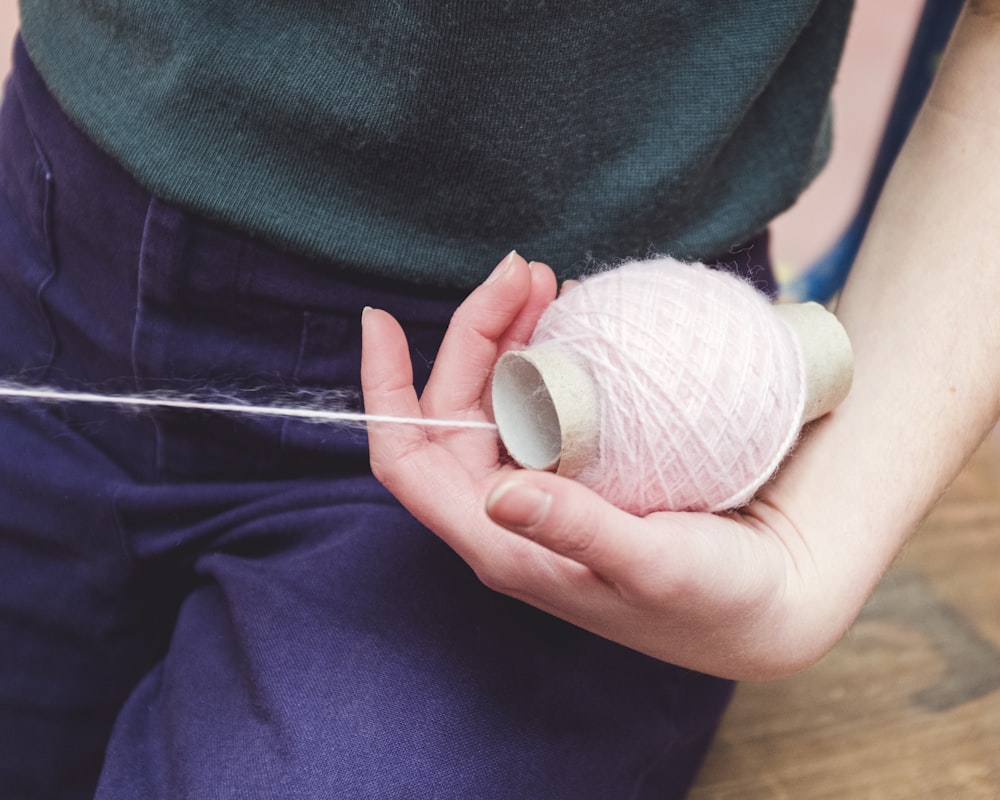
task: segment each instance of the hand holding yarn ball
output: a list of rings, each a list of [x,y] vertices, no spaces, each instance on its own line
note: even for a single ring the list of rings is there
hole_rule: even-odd
[[[496,418],[510,450],[518,451],[503,417],[504,398],[492,390],[498,365],[521,364],[535,383],[516,381],[509,400],[560,426],[543,426],[542,467],[564,470],[582,464],[575,480],[537,469],[520,469],[504,453],[495,430],[376,425],[368,427],[372,472],[406,509],[457,553],[487,586],[614,641],[671,663],[731,678],[773,678],[805,665],[829,647],[836,604],[829,604],[831,574],[812,558],[801,506],[780,494],[761,507],[736,513],[629,513],[579,482],[586,469],[603,466],[602,449],[613,445],[600,413],[612,415],[611,430],[629,430],[679,419],[706,420],[695,439],[680,429],[641,440],[656,455],[640,467],[616,461],[618,472],[593,469],[593,487],[623,490],[617,501],[641,511],[668,502],[646,490],[675,469],[669,458],[688,455],[703,437],[712,475],[725,474],[712,442],[733,441],[732,420],[741,419],[760,427],[782,417],[794,430],[808,414],[810,392],[801,393],[803,374],[822,385],[823,370],[802,372],[798,365],[833,363],[813,356],[827,340],[809,325],[796,325],[812,335],[795,339],[765,298],[740,282],[720,293],[663,287],[659,277],[734,281],[701,267],[661,264],[657,275],[641,279],[639,297],[614,305],[594,291],[615,273],[593,277],[558,299],[553,271],[512,254],[456,310],[423,393],[413,387],[410,349],[401,326],[385,311],[368,311],[363,326],[362,383],[367,414],[488,422]],[[714,367],[693,381],[679,365],[677,395],[669,398],[630,359],[616,365],[616,387],[637,385],[643,409],[656,409],[659,415],[635,423],[622,414],[624,401],[601,405],[603,388],[591,383],[592,366],[584,359],[558,357],[586,381],[567,380],[568,388],[591,387],[590,405],[554,386],[548,369],[531,363],[544,344],[555,350],[587,338],[573,311],[588,297],[661,349],[642,353],[656,365],[665,356]],[[794,431],[747,445],[730,443],[731,459],[752,449],[758,466],[776,463],[795,437]],[[714,508],[731,497],[753,492],[754,482],[719,491],[720,501],[698,499],[696,481],[673,491],[682,506]],[[764,346],[769,356],[756,390],[745,386],[747,368]],[[669,321],[706,339],[664,341],[661,325]],[[707,340],[727,342],[745,355],[742,362]],[[594,416],[566,416],[566,396],[572,411],[590,408]],[[730,290],[742,298],[736,308],[726,298]],[[798,315],[814,316],[822,310],[806,308]],[[775,336],[762,346],[763,330]],[[646,267],[628,266],[618,276]]]
[[[505,353],[497,365],[493,382],[493,408],[500,435],[510,455],[525,468],[553,469],[588,486],[616,506],[639,516],[656,511],[719,511],[746,505],[791,451],[802,425],[830,411],[845,395],[851,382],[851,347],[836,318],[816,303],[776,306],[738,277],[702,266],[665,259],[632,263],[591,277],[553,302],[540,318],[527,349]]]

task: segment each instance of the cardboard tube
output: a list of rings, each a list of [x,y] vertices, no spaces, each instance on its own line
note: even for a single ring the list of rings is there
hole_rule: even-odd
[[[558,474],[572,477],[597,460],[599,441],[597,394],[589,373],[557,345],[545,344],[527,350],[506,352],[496,364],[492,386],[493,411],[500,437],[510,455],[522,466],[532,469],[555,470]]]
[[[853,351],[846,332],[834,314],[815,302],[775,305],[775,311],[789,326],[798,343],[804,368],[807,394],[802,423],[810,422],[832,411],[848,394],[853,378]]]

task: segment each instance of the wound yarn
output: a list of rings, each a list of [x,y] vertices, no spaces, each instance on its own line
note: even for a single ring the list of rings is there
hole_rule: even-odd
[[[777,468],[796,442],[807,397],[805,367],[794,333],[763,295],[738,277],[700,265],[662,258],[632,263],[589,277],[554,301],[542,315],[526,351],[498,364],[494,385],[494,409],[501,436],[510,451],[523,426],[551,426],[555,417],[538,395],[549,390],[522,372],[535,353],[555,353],[592,382],[592,390],[579,391],[567,404],[574,409],[593,401],[596,427],[589,455],[560,473],[570,475],[622,509],[641,516],[654,511],[719,511],[745,505]],[[580,379],[571,377],[566,382],[575,387]]]

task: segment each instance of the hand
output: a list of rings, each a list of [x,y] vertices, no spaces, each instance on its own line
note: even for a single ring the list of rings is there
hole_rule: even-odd
[[[553,474],[516,469],[502,462],[497,436],[488,430],[445,429],[376,425],[369,428],[372,470],[378,479],[422,522],[453,548],[487,585],[600,635],[664,660],[726,677],[757,678],[786,674],[811,662],[838,639],[844,626],[816,619],[825,605],[816,598],[816,567],[802,538],[779,510],[761,501],[736,514],[658,513],[639,519],[614,507],[583,486]],[[524,347],[542,310],[557,293],[552,271],[513,254],[456,310],[424,394],[416,398],[405,335],[389,314],[369,309],[364,318],[362,381],[367,413],[461,420],[490,420],[489,382],[495,362],[506,349]]]

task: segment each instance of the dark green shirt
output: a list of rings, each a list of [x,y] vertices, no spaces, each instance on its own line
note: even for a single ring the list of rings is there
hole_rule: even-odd
[[[569,274],[592,260],[613,260],[659,252],[687,258],[721,254],[759,232],[773,216],[791,204],[825,159],[829,140],[828,97],[850,11],[850,0],[601,0],[339,0],[21,0],[23,36],[36,66],[72,118],[154,194],[278,244],[367,275],[460,287],[471,287],[511,248]]]

